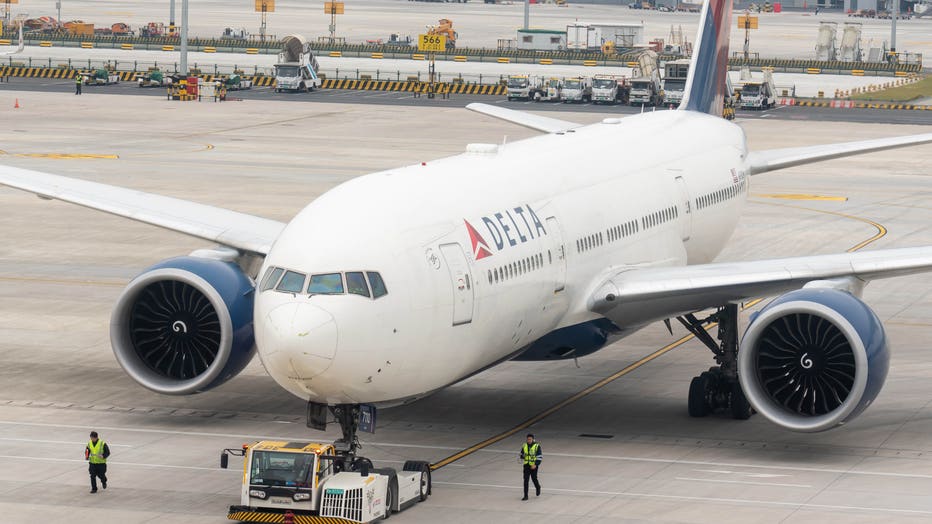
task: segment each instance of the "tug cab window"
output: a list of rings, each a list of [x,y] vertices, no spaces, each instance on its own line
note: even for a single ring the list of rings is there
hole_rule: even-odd
[[[341,273],[331,273],[329,274],[322,274],[312,275],[307,290],[309,294],[344,294],[343,278]]]
[[[378,272],[367,272],[368,279],[371,286],[372,292],[372,298],[376,299],[387,294],[388,292],[382,278]]]
[[[345,274],[346,280],[346,286],[348,294],[355,294],[366,297],[370,297],[369,289],[364,276],[362,272],[348,272]]]
[[[306,276],[305,274],[292,271],[286,271],[279,284],[275,290],[280,291],[294,293],[301,293],[303,289]]]

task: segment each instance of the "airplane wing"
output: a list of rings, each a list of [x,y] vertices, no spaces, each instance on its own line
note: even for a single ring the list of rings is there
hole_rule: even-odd
[[[799,165],[853,155],[927,143],[932,143],[932,133],[876,139],[862,141],[792,148],[758,151],[749,153],[750,174],[754,175]]]
[[[590,297],[588,305],[590,311],[603,315],[621,326],[633,326],[725,304],[774,295],[812,285],[841,288],[857,292],[867,282],[871,280],[932,271],[932,247],[919,247],[743,262],[718,263],[666,268],[623,268],[616,271],[599,283]]]
[[[230,210],[164,196],[82,180],[0,165],[0,184],[33,193],[43,199],[56,199],[179,232],[241,250],[266,255],[284,227],[283,223]]]
[[[584,126],[582,124],[541,116],[482,103],[471,103],[466,106],[467,109],[510,122],[533,129],[549,133],[556,133]]]

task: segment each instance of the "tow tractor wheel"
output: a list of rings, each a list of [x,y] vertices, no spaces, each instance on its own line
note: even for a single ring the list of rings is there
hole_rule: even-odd
[[[390,481],[387,488],[385,499],[386,503],[384,519],[388,519],[391,515],[393,510],[394,502],[394,486]]]
[[[421,471],[419,493],[419,501],[423,502],[430,496],[432,487],[432,480],[430,466],[428,462],[412,460],[407,460],[403,466],[403,471],[413,472],[414,471]]]

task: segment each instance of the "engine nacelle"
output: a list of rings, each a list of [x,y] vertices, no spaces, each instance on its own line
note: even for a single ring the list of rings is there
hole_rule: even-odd
[[[884,328],[875,313],[863,302],[852,294],[834,289],[802,289],[784,295],[774,300],[752,319],[742,341],[738,355],[738,371],[742,389],[753,408],[772,422],[793,431],[812,432],[827,430],[852,420],[872,403],[883,386],[889,368],[889,355]]]
[[[112,314],[110,331],[112,347],[117,360],[127,373],[142,386],[161,394],[184,395],[206,391],[222,384],[240,372],[251,360],[255,352],[253,321],[254,284],[235,263],[218,260],[188,256],[169,259],[150,268],[132,280],[120,297]]]

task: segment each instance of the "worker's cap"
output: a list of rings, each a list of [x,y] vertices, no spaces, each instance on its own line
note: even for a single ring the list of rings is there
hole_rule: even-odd
[[[95,431],[91,431],[90,433],[90,437],[92,438],[96,438],[98,437],[98,433]]]

